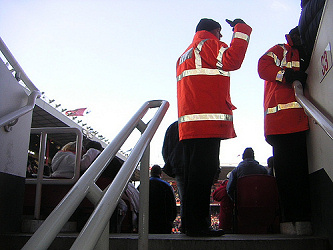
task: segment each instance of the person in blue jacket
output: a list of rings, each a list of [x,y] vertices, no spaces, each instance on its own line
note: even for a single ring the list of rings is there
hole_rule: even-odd
[[[168,182],[161,179],[162,170],[159,165],[154,165],[151,170],[151,177],[149,183],[150,186],[149,191],[149,233],[154,234],[171,234],[173,226],[173,222],[177,215],[176,201],[173,189]]]

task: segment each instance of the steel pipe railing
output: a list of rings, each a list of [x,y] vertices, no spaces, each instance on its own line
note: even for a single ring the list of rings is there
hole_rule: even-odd
[[[333,138],[333,123],[323,114],[305,97],[303,93],[303,89],[302,85],[300,81],[295,81],[293,82],[293,86],[295,93],[295,95],[296,99],[300,105],[304,108],[305,112],[314,119],[317,123],[325,132],[332,140]]]
[[[47,249],[83,199],[92,195],[97,200],[104,194],[100,201],[76,240],[71,249],[92,249],[95,247],[103,246],[103,248],[107,248],[109,240],[108,227],[108,223],[115,208],[122,194],[136,167],[141,159],[140,171],[144,172],[148,175],[149,163],[149,145],[169,106],[167,101],[156,100],[147,102],[143,105],[108,146],[103,151],[97,159],[91,165],[54,210],[28,241],[23,249]],[[105,194],[100,190],[96,186],[95,182],[102,173],[108,164],[113,158],[135,128],[138,128],[142,134],[132,151],[130,155],[123,165],[115,178],[109,187],[105,190]],[[139,220],[139,249],[148,249],[148,210],[144,211],[140,208],[140,213],[146,220]],[[150,122],[146,126],[141,120],[150,108],[158,108],[159,108]],[[149,190],[140,190],[140,193],[149,198]],[[140,194],[140,206],[147,201],[147,198],[143,198]]]

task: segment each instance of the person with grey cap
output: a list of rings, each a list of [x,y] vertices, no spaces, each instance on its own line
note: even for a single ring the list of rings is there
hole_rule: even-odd
[[[182,227],[184,226],[186,235],[196,237],[205,236],[209,237],[220,236],[224,234],[223,230],[212,230],[210,220],[210,196],[215,174],[219,166],[220,140],[236,137],[232,121],[233,117],[232,112],[235,108],[231,102],[230,93],[230,72],[239,69],[244,59],[252,29],[242,19],[226,20],[233,30],[233,36],[230,46],[221,41],[221,25],[213,19],[204,18],[198,23],[193,41],[179,58],[176,65],[177,75],[177,89],[179,136],[179,140],[183,143],[184,151],[184,185]]]
[[[259,162],[255,160],[254,156],[254,152],[252,148],[250,147],[249,147],[244,150],[244,152],[242,156],[243,161],[239,163],[239,165],[231,172],[229,180],[227,186],[227,192],[231,199],[235,201],[235,195],[237,184],[237,179],[244,176],[258,174],[268,174],[268,173],[267,169],[263,166],[259,164]]]

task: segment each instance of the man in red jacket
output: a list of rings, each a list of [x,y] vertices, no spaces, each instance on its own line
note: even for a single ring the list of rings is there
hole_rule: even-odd
[[[204,18],[198,23],[193,41],[177,61],[177,88],[178,110],[179,137],[184,146],[184,182],[183,209],[182,224],[185,228],[186,234],[190,236],[223,236],[223,230],[214,230],[210,228],[210,193],[215,174],[219,167],[220,140],[232,138],[236,136],[233,126],[233,119],[232,110],[236,108],[231,104],[230,91],[230,71],[239,69],[244,59],[252,29],[242,19],[235,19],[234,21],[226,20],[231,26],[234,32],[230,46],[220,41],[221,36],[221,24],[211,19]]]
[[[307,76],[305,72],[309,62],[303,60],[305,57],[301,45],[298,27],[296,27],[286,36],[288,44],[277,44],[270,49],[259,59],[258,68],[258,72],[260,77],[265,80],[264,99],[264,109],[265,113],[264,124],[264,128],[266,140],[273,148],[275,174],[277,181],[279,191],[281,207],[281,222],[280,227],[282,233],[303,235],[311,233],[310,216],[310,206],[308,176],[308,169],[306,139],[306,132],[309,128],[308,123],[308,119],[303,109],[296,100],[292,84],[295,80],[299,80],[304,86]]]

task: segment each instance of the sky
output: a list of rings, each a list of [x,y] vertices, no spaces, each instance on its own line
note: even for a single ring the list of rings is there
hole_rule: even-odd
[[[244,62],[239,70],[231,72],[231,100],[237,108],[234,112],[234,123],[237,138],[221,141],[220,164],[223,166],[236,165],[242,160],[241,155],[246,147],[252,147],[255,152],[255,157],[261,164],[266,165],[267,158],[272,155],[272,147],[265,142],[263,127],[263,95],[264,81],[259,78],[257,71],[258,59],[270,48],[276,44],[285,42],[285,34],[297,25],[301,12],[300,1],[294,0],[246,0],[208,0],[204,1],[190,0],[46,0],[0,0],[0,36],[30,79],[40,91],[45,93],[46,98],[55,100],[52,105],[62,104],[57,110],[66,109],[87,108],[90,112],[82,120],[111,141],[134,114],[148,100],[167,100],[170,106],[151,143],[151,164],[164,164],[161,152],[165,131],[170,124],[177,120],[176,71],[176,61],[192,41],[197,23],[202,18],[212,18],[222,25],[222,41],[230,45],[233,30],[224,20],[241,18],[253,29]],[[137,131],[121,149],[125,152],[133,147],[138,136]],[[144,122],[149,120],[149,113]]]

